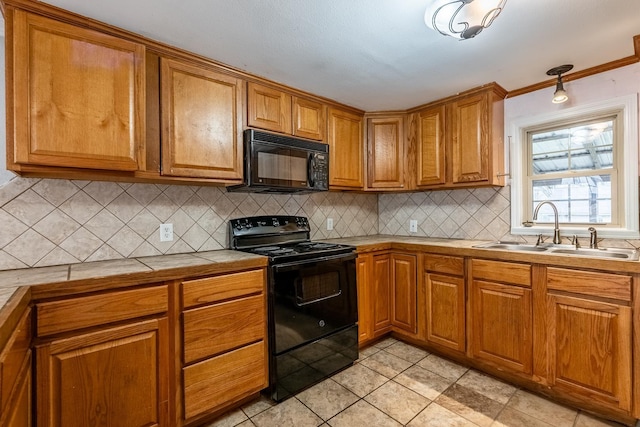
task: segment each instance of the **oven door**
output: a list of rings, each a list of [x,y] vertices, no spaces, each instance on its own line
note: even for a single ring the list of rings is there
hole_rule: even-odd
[[[272,285],[270,290],[273,316],[272,321],[273,353],[278,354],[324,337],[336,331],[355,324],[358,318],[357,309],[357,297],[355,253],[351,253],[280,264],[272,266]]]

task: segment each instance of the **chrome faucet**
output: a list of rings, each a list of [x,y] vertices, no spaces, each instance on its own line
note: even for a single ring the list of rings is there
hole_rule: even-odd
[[[554,229],[553,244],[560,244],[561,240],[559,226],[558,211],[555,205],[550,201],[546,200],[539,203],[535,208],[533,215],[533,221],[537,220],[538,212],[541,206],[545,204],[549,204],[552,208],[554,212]]]
[[[593,227],[589,227],[588,230],[590,233],[590,246],[588,246],[592,249],[598,249],[597,232],[595,228]]]

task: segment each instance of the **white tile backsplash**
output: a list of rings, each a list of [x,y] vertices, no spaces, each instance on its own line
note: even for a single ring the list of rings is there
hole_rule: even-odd
[[[307,216],[312,220],[312,239],[378,234],[378,211],[377,196],[373,194],[319,193],[307,195],[268,195],[226,192],[225,188],[175,185],[139,184],[89,181],[38,179],[16,177],[0,187],[0,270],[156,255],[213,250],[228,247],[227,223],[230,218],[246,216],[278,214]],[[159,224],[169,222],[174,225],[174,242],[159,242]],[[333,231],[326,231],[325,223],[328,216],[332,217],[336,225]]]
[[[531,240],[531,237],[510,236],[510,188],[464,189],[392,194],[366,194],[335,192],[294,195],[231,193],[220,187],[209,187],[39,179],[17,177],[0,187],[0,270],[168,254],[214,250],[228,247],[227,223],[230,218],[247,216],[278,214],[307,216],[311,222],[312,240],[378,234],[488,240]],[[174,225],[174,242],[159,242],[159,224],[169,222]],[[608,240],[601,245],[616,247],[640,247],[640,241]],[[409,233],[409,222],[412,218],[418,221],[418,233]],[[334,228],[330,231],[325,230],[327,218],[334,218]]]

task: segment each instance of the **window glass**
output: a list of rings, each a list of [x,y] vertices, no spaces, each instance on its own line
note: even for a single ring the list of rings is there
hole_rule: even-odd
[[[540,202],[547,200],[552,201],[558,209],[559,221],[563,223],[610,224],[617,219],[613,218],[615,198],[615,189],[611,185],[617,173],[614,154],[615,140],[615,117],[604,117],[586,122],[574,123],[550,129],[545,129],[529,132],[529,200],[531,213]],[[537,221],[542,223],[554,222],[553,209],[545,206],[540,209]]]

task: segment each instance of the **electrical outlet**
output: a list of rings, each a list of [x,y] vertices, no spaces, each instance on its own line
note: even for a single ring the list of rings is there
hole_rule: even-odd
[[[413,233],[417,233],[417,220],[410,220],[409,229],[409,231]]]
[[[327,218],[326,227],[327,231],[329,231],[333,230],[334,226],[333,218]]]
[[[163,242],[173,241],[173,226],[170,222],[166,224],[161,224],[159,229],[160,233],[160,241]]]

